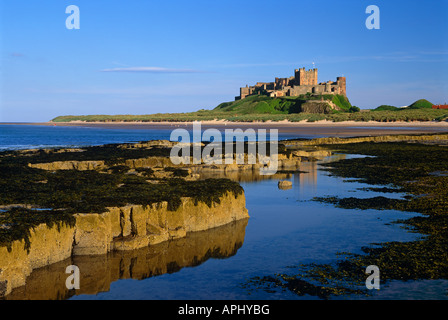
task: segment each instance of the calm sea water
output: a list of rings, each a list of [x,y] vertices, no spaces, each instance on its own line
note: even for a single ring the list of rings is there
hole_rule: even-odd
[[[288,291],[268,292],[262,289],[249,290],[245,285],[253,277],[273,276],[278,273],[292,274],[291,266],[312,263],[331,263],[336,261],[338,252],[360,253],[361,247],[388,241],[413,241],[421,236],[408,232],[392,221],[418,215],[410,213],[370,210],[363,211],[342,209],[312,201],[314,197],[330,195],[344,197],[371,197],[384,194],[359,190],[369,186],[356,182],[347,183],[320,170],[320,163],[303,163],[300,170],[307,173],[273,177],[262,180],[250,175],[237,175],[229,177],[241,182],[244,189],[250,218],[237,224],[190,235],[186,238],[132,252],[96,257],[82,257],[33,271],[26,286],[13,292],[11,299],[38,298],[105,299],[317,299],[311,296],[298,296]],[[0,126],[0,148],[4,150],[35,147],[95,145],[107,143],[129,142],[156,139],[169,139],[171,130],[110,129],[77,127],[9,126]],[[367,299],[446,299],[447,280],[394,282],[384,286]],[[74,263],[80,267],[82,288],[73,296],[63,295],[66,277],[65,266]],[[293,181],[293,189],[279,190],[277,184],[279,179]],[[358,296],[345,296],[334,299],[366,299]],[[349,155],[337,155],[324,161],[332,161]],[[398,198],[404,195],[394,194]]]
[[[167,129],[152,130],[130,129],[115,129],[88,127],[38,126],[37,125],[0,125],[0,150],[15,149],[40,148],[67,146],[82,146],[97,145],[113,143],[135,142],[147,140],[156,140],[160,139],[169,140],[171,131]]]
[[[0,151],[5,150],[36,148],[43,148],[67,146],[73,147],[80,146],[98,145],[114,143],[120,143],[135,142],[153,140],[170,140],[170,135],[175,128],[163,128],[157,127],[145,129],[116,128],[79,126],[56,126],[34,125],[0,125]],[[279,139],[306,138],[310,138],[310,135],[299,136],[286,133],[279,133]],[[269,130],[266,135],[269,137]],[[188,129],[189,133],[192,130]]]

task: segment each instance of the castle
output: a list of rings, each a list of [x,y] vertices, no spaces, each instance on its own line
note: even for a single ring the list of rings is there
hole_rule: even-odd
[[[338,94],[346,96],[346,77],[337,77],[337,82],[330,81],[322,83],[318,83],[318,71],[316,68],[306,71],[305,68],[295,69],[295,76],[287,78],[275,78],[275,82],[259,82],[254,86],[248,86],[240,88],[240,96],[236,97],[235,100],[239,100],[255,94],[263,94],[271,96],[269,97],[292,96],[297,96],[309,93],[316,94]]]

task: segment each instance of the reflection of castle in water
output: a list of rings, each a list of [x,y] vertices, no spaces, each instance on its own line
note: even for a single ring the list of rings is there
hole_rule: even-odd
[[[296,175],[294,177],[294,185],[299,186],[299,190],[301,191],[305,188],[309,189],[310,188],[315,189],[317,185],[317,170],[318,166],[317,162],[313,161],[311,162],[307,162],[301,163],[300,167],[300,171],[306,172],[307,173]]]
[[[131,251],[112,252],[106,255],[90,256],[75,256],[65,260],[33,271],[27,279],[25,286],[14,289],[10,295],[5,298],[9,300],[43,300],[66,299],[74,295],[87,294],[94,294],[109,291],[111,283],[121,279],[135,279],[140,280],[159,275],[176,272],[185,267],[191,267],[199,265],[211,258],[227,258],[235,255],[238,249],[243,245],[248,219],[242,219],[223,226],[205,231],[189,233],[186,237]],[[68,290],[65,283],[68,276],[65,272],[68,265],[75,265],[79,267],[80,273],[80,290]]]
[[[240,182],[255,182],[265,180],[290,180],[292,177],[297,190],[298,187],[300,195],[305,190],[309,191],[310,190],[315,191],[317,187],[319,164],[332,162],[342,160],[346,158],[346,154],[333,154],[330,156],[322,156],[317,159],[317,161],[305,161],[300,163],[300,165],[297,169],[299,173],[278,173],[271,175],[261,175],[255,170],[215,171],[217,172],[200,172],[200,179],[217,178],[225,178]]]
[[[305,191],[309,191],[310,190],[314,192],[317,188],[319,164],[324,163],[328,163],[341,160],[346,158],[346,154],[335,154],[328,157],[323,158],[318,161],[302,162],[299,169],[301,171],[306,172],[306,173],[294,175],[294,184],[299,188],[299,194],[301,194]]]
[[[243,170],[239,171],[235,170],[236,171],[228,171],[206,172],[200,173],[200,179],[216,178],[214,179],[221,178],[226,178],[234,181],[241,182],[253,182],[265,180],[277,180],[288,179],[292,177],[292,173],[279,173],[271,175],[260,175],[257,171],[249,170]]]

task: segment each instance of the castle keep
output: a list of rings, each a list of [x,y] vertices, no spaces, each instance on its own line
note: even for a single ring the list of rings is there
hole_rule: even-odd
[[[288,78],[275,78],[275,82],[257,82],[257,84],[253,86],[248,86],[240,88],[240,96],[236,97],[235,100],[243,99],[249,95],[260,94],[270,95],[270,97],[291,96],[297,96],[309,93],[316,94],[338,94],[346,96],[346,77],[338,77],[336,82],[331,81],[320,83],[318,83],[318,72],[317,68],[306,71],[305,68],[295,69],[295,75]]]

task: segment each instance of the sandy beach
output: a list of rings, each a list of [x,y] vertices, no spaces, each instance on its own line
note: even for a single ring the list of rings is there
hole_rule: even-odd
[[[201,129],[214,128],[222,130],[227,129],[235,129],[240,128],[244,130],[248,128],[256,129],[276,129],[281,133],[285,133],[301,135],[316,135],[316,134],[328,136],[369,136],[389,134],[400,134],[404,133],[411,134],[427,133],[448,132],[448,122],[360,122],[351,121],[345,122],[339,122],[323,121],[309,122],[305,121],[299,122],[280,121],[276,122],[238,122],[220,121],[217,120],[213,121],[201,121]],[[161,129],[192,128],[192,122],[89,122],[76,121],[58,123],[52,122],[30,123],[0,123],[2,125],[28,125],[51,126],[64,126],[87,127],[130,129],[143,129],[154,130]]]

